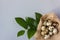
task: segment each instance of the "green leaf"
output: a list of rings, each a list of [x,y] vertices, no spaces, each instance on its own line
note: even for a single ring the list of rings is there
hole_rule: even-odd
[[[26,21],[30,28],[34,28],[34,22],[36,20],[30,17],[26,17]]]
[[[41,14],[37,12],[35,12],[36,19],[37,23],[38,24],[42,15],[43,14]]]
[[[17,33],[17,37],[22,36],[25,32],[26,31],[22,30]]]
[[[27,35],[29,39],[32,38],[33,34],[34,35],[36,31],[35,29],[30,29],[27,31]]]
[[[28,26],[26,22],[23,18],[17,17],[15,19],[17,23],[21,26],[26,29],[28,28]]]
[[[38,24],[36,20],[34,22],[35,29],[36,29]]]

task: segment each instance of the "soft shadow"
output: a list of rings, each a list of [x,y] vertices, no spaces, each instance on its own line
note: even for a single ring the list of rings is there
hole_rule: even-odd
[[[57,8],[53,10],[52,11],[56,13],[56,14],[60,19],[60,7]]]

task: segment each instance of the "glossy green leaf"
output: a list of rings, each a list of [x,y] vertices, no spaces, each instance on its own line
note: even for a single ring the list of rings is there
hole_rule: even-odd
[[[25,32],[26,31],[22,30],[17,33],[17,37],[22,36]]]
[[[36,29],[38,24],[36,20],[34,22],[35,29]]]
[[[30,17],[26,17],[26,21],[29,26],[29,27],[34,28],[34,21],[36,20]]]
[[[41,14],[37,12],[35,12],[36,19],[37,23],[38,24],[42,15],[43,14]]]
[[[27,31],[27,35],[29,39],[32,38],[33,34],[34,35],[36,31],[35,29],[30,29]]]
[[[17,23],[21,26],[26,29],[28,29],[27,31],[27,35],[29,39],[32,38],[36,31],[36,29],[40,20],[40,19],[42,15],[43,14],[41,14],[37,12],[35,12],[35,17],[36,19],[30,17],[26,17],[26,20],[24,20],[24,19],[20,17],[16,17],[15,19]],[[17,33],[17,37],[22,36],[25,32],[25,30],[22,30]],[[27,28],[29,27],[30,29]]]
[[[15,19],[17,23],[21,26],[26,29],[28,28],[28,26],[26,22],[23,18],[17,17]]]

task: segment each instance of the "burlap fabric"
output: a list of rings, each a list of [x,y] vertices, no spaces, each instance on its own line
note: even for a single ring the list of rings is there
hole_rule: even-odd
[[[49,13],[48,13],[44,15],[40,18],[40,21],[38,25],[37,30],[34,36],[36,40],[45,40],[45,39],[42,38],[40,34],[40,29],[42,25],[42,23],[45,21],[43,20],[50,19],[52,21],[59,23],[58,24],[57,28],[59,32],[58,33],[58,34],[52,36],[51,38],[47,39],[46,40],[60,40],[60,20],[55,13],[51,12]]]

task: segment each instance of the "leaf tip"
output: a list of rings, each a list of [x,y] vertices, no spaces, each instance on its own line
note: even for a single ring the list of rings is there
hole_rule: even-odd
[[[26,31],[22,30],[17,33],[17,37],[22,36],[25,32]]]

